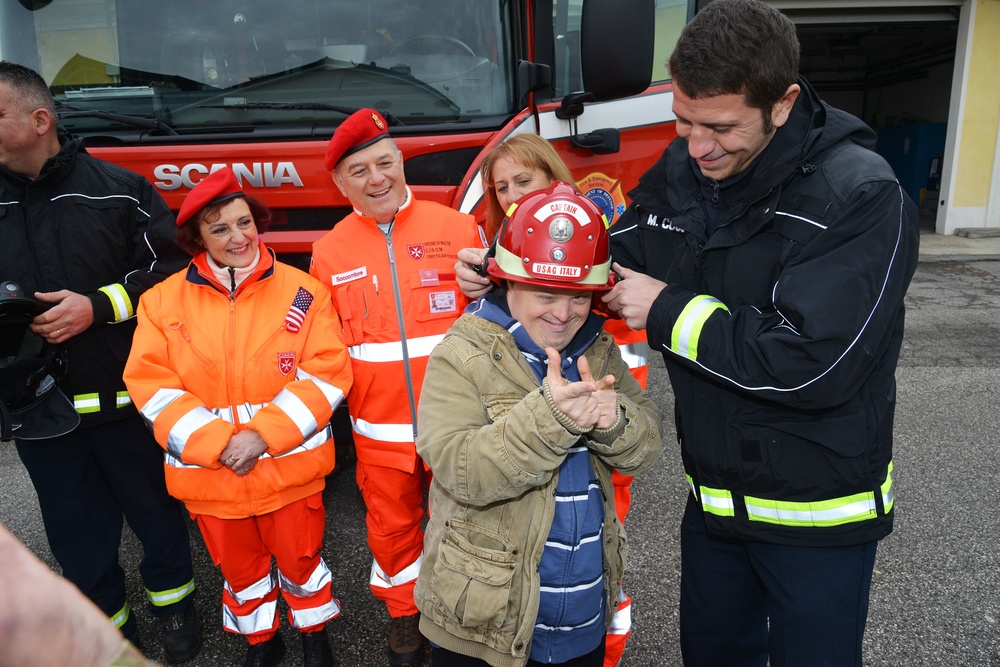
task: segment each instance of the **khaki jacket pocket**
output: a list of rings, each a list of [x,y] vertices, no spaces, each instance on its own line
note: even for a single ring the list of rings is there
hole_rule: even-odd
[[[465,522],[451,521],[445,531],[438,558],[434,564],[435,591],[444,607],[452,613],[460,625],[472,628],[487,625],[499,629],[506,619],[513,577],[516,570],[516,553],[496,535],[490,535]],[[475,541],[482,543],[496,542],[497,549],[474,545],[460,534],[458,530],[475,532]]]

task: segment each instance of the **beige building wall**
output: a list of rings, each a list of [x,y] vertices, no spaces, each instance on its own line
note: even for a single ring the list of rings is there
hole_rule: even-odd
[[[957,47],[953,93],[945,160],[946,170],[950,164],[951,173],[945,175],[943,204],[938,216],[936,232],[950,234],[961,228],[1000,226],[1000,156],[1000,0],[968,0],[962,7],[959,40]]]

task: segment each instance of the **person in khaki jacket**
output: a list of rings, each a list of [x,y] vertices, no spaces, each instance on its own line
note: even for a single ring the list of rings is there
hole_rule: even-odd
[[[430,356],[419,407],[417,451],[433,471],[423,560],[415,590],[421,633],[431,641],[433,665],[513,667],[540,664],[598,667],[604,663],[605,629],[615,608],[625,566],[625,533],[615,511],[611,472],[616,469],[631,476],[652,466],[661,452],[661,415],[631,375],[610,335],[601,329],[605,319],[592,311],[594,297],[613,285],[605,218],[596,206],[566,183],[559,181],[547,189],[524,196],[509,212],[491,252],[487,272],[502,285],[470,305]]]

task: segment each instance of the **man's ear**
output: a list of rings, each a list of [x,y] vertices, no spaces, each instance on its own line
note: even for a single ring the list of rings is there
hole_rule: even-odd
[[[343,180],[339,173],[335,168],[332,174],[332,179],[334,183],[337,187],[343,196],[347,197],[347,193],[343,185]]]
[[[783,95],[774,106],[771,111],[772,124],[775,128],[783,126],[787,121],[793,106],[801,90],[800,86],[796,83],[790,85]]]
[[[49,111],[44,108],[40,108],[31,112],[31,121],[38,135],[42,136],[48,133],[54,125],[54,119]]]

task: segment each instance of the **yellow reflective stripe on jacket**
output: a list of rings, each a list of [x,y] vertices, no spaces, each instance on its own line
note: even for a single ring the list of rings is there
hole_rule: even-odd
[[[893,467],[893,462],[890,460],[887,471],[886,479],[880,488],[882,495],[884,511],[887,513],[891,510],[894,504],[894,496],[892,475]]]
[[[749,520],[786,526],[805,527],[828,527],[869,520],[878,517],[875,491],[817,501],[785,501],[746,496],[743,499]],[[733,494],[727,490],[695,485],[692,476],[685,472],[685,478],[697,501],[701,503],[704,512],[720,516],[734,516]],[[890,512],[894,503],[894,496],[892,474],[894,464],[889,462],[885,481],[880,488],[885,515]]]
[[[748,496],[744,498],[749,520],[787,526],[796,526],[819,527],[836,526],[876,518],[877,514],[874,492],[863,492],[853,495],[821,501],[799,502],[770,500]]]
[[[195,591],[195,583],[193,579],[177,588],[160,591],[152,591],[147,588],[146,593],[151,604],[157,607],[164,607],[181,601]]]
[[[116,322],[120,322],[131,318],[134,314],[133,306],[127,292],[121,284],[112,284],[99,288],[99,291],[105,294],[109,299],[112,305]]]
[[[685,478],[689,487],[690,488],[695,500],[699,502],[699,496],[698,491],[694,483],[693,478],[689,474],[685,473]]]
[[[728,308],[717,299],[708,295],[698,295],[685,306],[673,327],[671,341],[671,349],[675,352],[692,360],[697,359],[698,343],[700,334],[705,323],[711,314],[720,309],[728,312]]]
[[[116,407],[120,408],[125,407],[132,404],[132,401],[128,391],[120,391],[116,393]]]
[[[713,514],[720,516],[734,516],[734,504],[732,494],[730,491],[723,489],[717,489],[704,486],[700,486],[701,502],[704,511]]]
[[[73,399],[75,408],[78,413],[82,414],[99,412],[101,408],[99,394],[97,393],[91,393],[87,394],[74,395]]]

